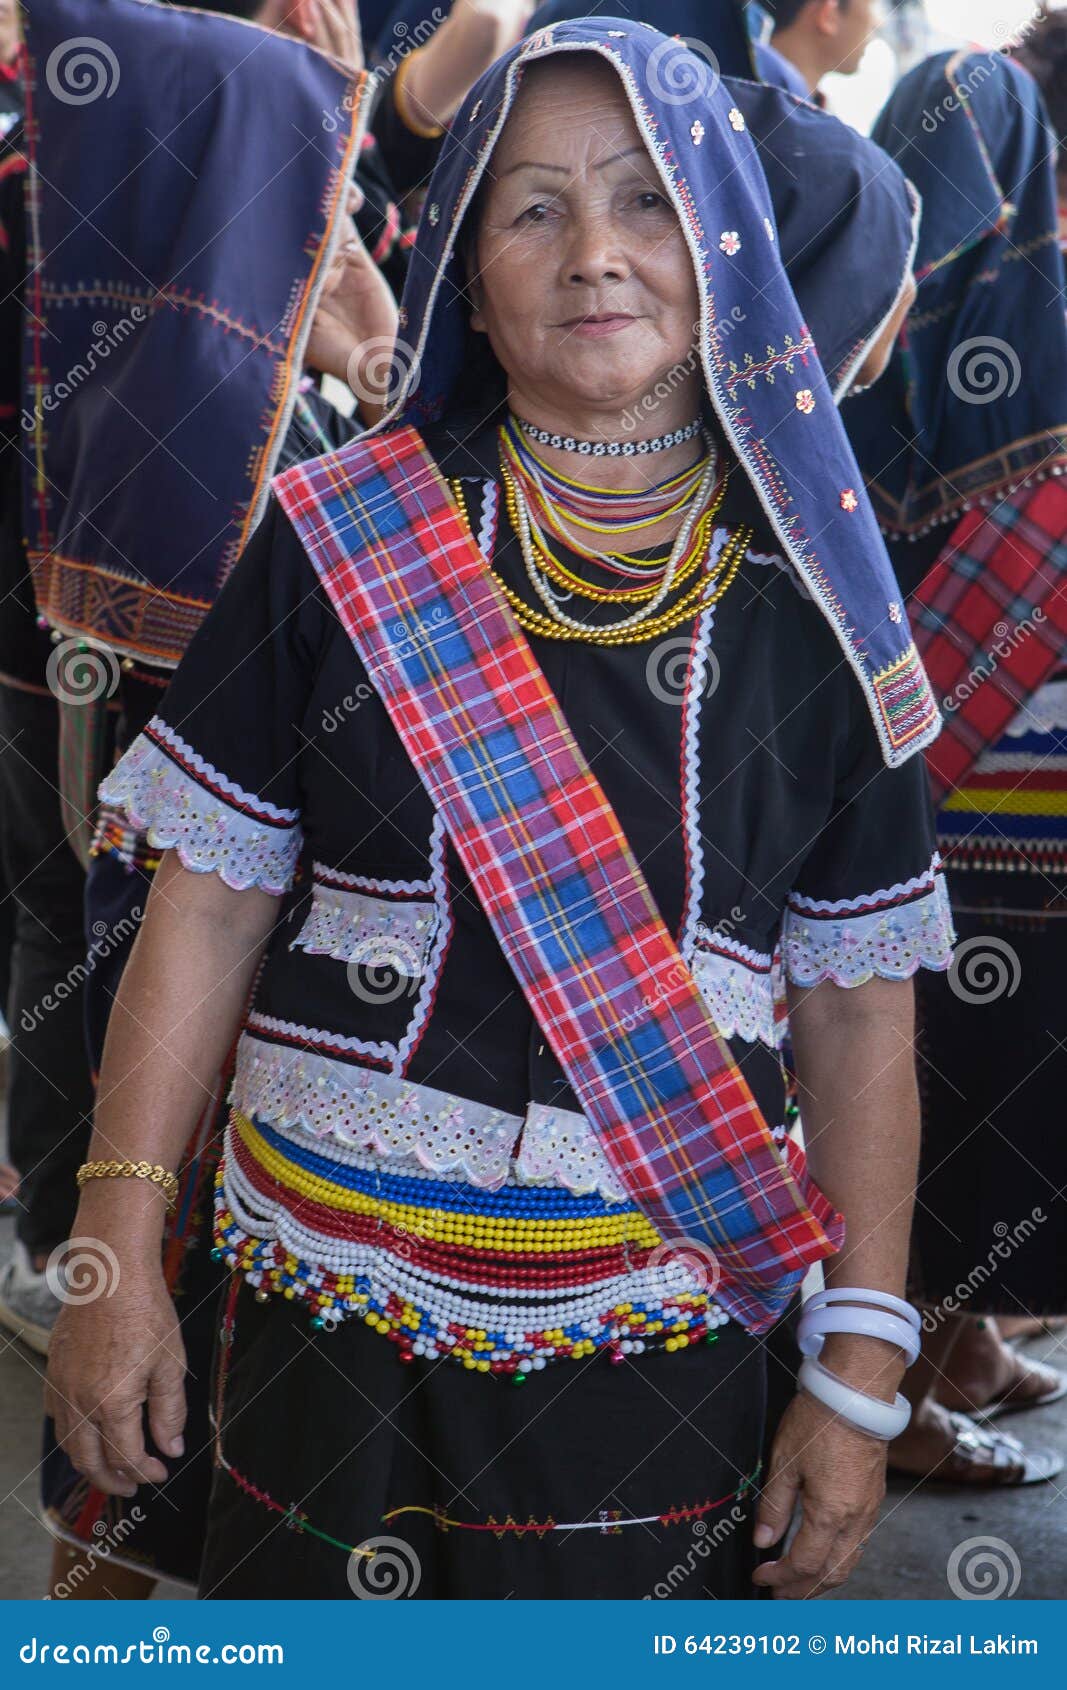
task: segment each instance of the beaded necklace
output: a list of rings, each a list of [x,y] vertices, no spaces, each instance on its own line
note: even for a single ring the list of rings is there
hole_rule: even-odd
[[[753,529],[741,527],[728,540],[713,571],[703,574],[696,584],[669,608],[653,616],[648,613],[655,607],[650,604],[639,620],[633,617],[607,627],[591,626],[561,614],[557,606],[550,606],[554,614],[545,614],[532,607],[507,585],[490,561],[489,567],[521,626],[526,632],[549,638],[584,642],[609,647],[644,641],[668,632],[709,604],[721,599],[735,578],[752,537]],[[461,480],[452,479],[450,486],[468,532],[474,537]],[[509,498],[508,515],[521,546],[523,542],[522,514],[518,504]],[[526,547],[522,553],[532,579]]]
[[[588,456],[629,456],[654,454],[686,442],[700,433],[701,423],[699,418],[663,436],[637,441],[585,441],[544,430],[523,419],[514,418],[515,425],[531,439],[553,448]]]
[[[621,535],[645,528],[684,509],[695,493],[707,463],[707,453],[691,467],[643,491],[594,487],[566,476],[551,467],[532,450],[506,420],[499,432],[500,454],[513,476],[523,487],[529,502],[538,506],[542,522],[558,530],[559,512],[565,512],[568,523],[580,528]],[[567,535],[560,531],[559,537],[567,542]],[[648,560],[641,560],[647,574]]]

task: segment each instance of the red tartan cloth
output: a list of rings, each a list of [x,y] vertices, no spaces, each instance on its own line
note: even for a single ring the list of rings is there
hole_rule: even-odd
[[[926,752],[936,802],[967,779],[983,750],[999,738],[1010,722],[1067,655],[1067,480],[1052,475],[1040,483],[1004,496],[992,509],[974,508],[956,525],[939,558],[909,603],[916,644],[942,708],[944,730]]]

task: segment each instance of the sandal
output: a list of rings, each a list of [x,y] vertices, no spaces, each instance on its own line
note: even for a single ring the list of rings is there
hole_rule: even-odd
[[[955,1439],[954,1445],[927,1474],[917,1474],[890,1464],[888,1470],[889,1476],[914,1484],[940,1484],[975,1488],[1012,1487],[1052,1480],[1063,1470],[1066,1458],[1052,1450],[1027,1448],[1013,1435],[980,1425],[962,1412],[950,1411],[949,1416]]]

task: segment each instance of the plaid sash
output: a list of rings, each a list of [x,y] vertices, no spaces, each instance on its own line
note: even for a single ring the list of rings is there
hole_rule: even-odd
[[[1000,498],[992,508],[974,508],[953,529],[948,543],[908,604],[916,644],[942,708],[944,731],[926,752],[936,802],[964,782],[985,748],[998,740],[1014,717],[1062,661],[1067,644],[1067,490],[1061,477],[1053,476]]]
[[[510,966],[616,1172],[669,1247],[683,1239],[713,1253],[717,1300],[753,1332],[766,1329],[784,1309],[809,1265],[840,1247],[844,1222],[811,1180],[799,1148],[790,1145],[784,1158],[658,911],[607,798],[588,766],[539,666],[417,430],[405,426],[287,471],[272,484],[445,824]]]

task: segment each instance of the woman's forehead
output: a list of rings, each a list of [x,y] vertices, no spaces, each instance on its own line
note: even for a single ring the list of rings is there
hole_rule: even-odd
[[[592,167],[625,153],[638,165],[650,158],[620,79],[610,66],[590,53],[542,60],[528,68],[494,153],[492,174],[496,177],[525,165],[559,162]]]

